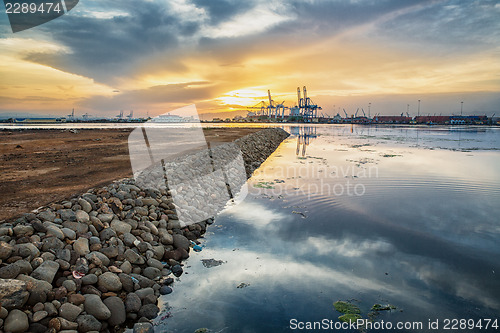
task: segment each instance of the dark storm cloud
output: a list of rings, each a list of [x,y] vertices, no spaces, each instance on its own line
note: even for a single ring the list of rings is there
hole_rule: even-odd
[[[448,48],[455,46],[463,50],[471,47],[474,52],[479,45],[489,45],[497,46],[500,38],[500,22],[498,18],[500,13],[500,1],[463,1],[456,0],[436,3],[419,10],[407,13],[382,24],[374,33],[379,34],[384,31],[391,31],[390,38],[399,43],[401,42],[437,45]]]
[[[177,48],[179,44],[179,36],[195,33],[199,28],[194,22],[183,22],[181,18],[173,14],[167,6],[153,2],[141,2],[139,7],[136,2],[128,1],[119,1],[114,9],[110,6],[114,3],[108,3],[108,10],[121,10],[124,14],[109,18],[103,18],[88,16],[76,16],[63,17],[44,27],[52,36],[56,40],[71,50],[71,54],[56,55],[52,54],[33,54],[26,56],[28,60],[48,65],[61,70],[93,78],[102,82],[111,83],[113,77],[124,76],[133,72],[135,61],[143,57]],[[167,57],[164,62],[169,62]]]

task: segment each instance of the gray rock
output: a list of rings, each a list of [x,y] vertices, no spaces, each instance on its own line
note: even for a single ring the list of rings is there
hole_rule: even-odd
[[[75,213],[76,218],[77,222],[88,224],[90,220],[88,213],[83,210],[77,210]]]
[[[17,260],[14,264],[18,266],[19,266],[20,271],[19,274],[24,274],[28,275],[32,273],[33,269],[31,265],[28,261],[24,260]]]
[[[104,228],[99,234],[99,238],[102,240],[108,240],[112,238],[112,237],[116,237],[116,233],[113,229],[109,228]]]
[[[135,213],[142,216],[147,216],[149,213],[148,209],[144,207],[140,207],[136,206],[134,209]]]
[[[113,296],[107,298],[103,301],[106,306],[110,309],[111,313],[111,317],[108,319],[108,323],[113,327],[124,323],[126,319],[126,315],[125,306],[122,300],[118,297]]]
[[[126,261],[122,262],[124,263],[120,266],[120,268],[125,274],[129,274],[131,273],[133,268],[130,262],[126,260]]]
[[[114,246],[110,246],[101,249],[100,252],[107,256],[109,258],[115,258],[119,253],[118,248]]]
[[[133,292],[134,290],[134,283],[131,277],[128,275],[124,273],[121,273],[118,275],[122,284],[122,289],[126,292]]]
[[[69,228],[62,228],[61,230],[65,236],[67,238],[71,240],[75,240],[76,238],[76,232],[72,230]]]
[[[140,298],[137,294],[133,293],[130,293],[126,295],[125,304],[126,312],[138,312],[140,309],[142,304]]]
[[[171,269],[172,273],[177,277],[181,276],[183,272],[183,270],[181,266],[179,265],[174,265]]]
[[[76,283],[74,281],[67,279],[69,280],[65,280],[62,284],[62,286],[66,288],[68,292],[75,292],[76,290]]]
[[[110,272],[105,272],[107,273],[101,274],[98,278],[98,283],[99,287],[105,288],[106,290],[111,291],[120,291],[122,288],[122,284],[119,277],[115,274]]]
[[[127,233],[123,234],[123,241],[126,246],[131,247],[135,244],[133,243],[138,239],[135,236],[130,233]]]
[[[150,229],[150,232],[154,235],[158,235],[159,232],[156,226],[150,221],[146,221],[145,223],[146,227]]]
[[[88,240],[87,238],[79,237],[73,244],[73,248],[78,255],[83,256],[90,253],[89,245]]]
[[[14,263],[0,268],[0,278],[5,279],[13,279],[17,277],[20,273],[20,267]]]
[[[98,277],[94,274],[88,274],[81,278],[82,284],[87,285],[89,285],[94,284],[98,282]]]
[[[70,303],[63,303],[59,309],[59,315],[63,318],[67,320],[72,322],[75,321],[82,311],[83,310],[79,307]]]
[[[0,319],[4,319],[6,318],[8,314],[8,310],[6,308],[2,307],[0,307]]]
[[[13,246],[5,242],[0,242],[0,258],[1,260],[5,260],[9,258],[11,255],[14,249]]]
[[[58,211],[58,213],[63,221],[68,221],[75,222],[76,220],[76,215],[74,211],[70,209],[62,209]]]
[[[178,234],[174,234],[173,237],[173,244],[175,248],[182,248],[186,250],[187,251],[189,251],[190,247],[190,242],[187,238],[182,235]]]
[[[134,264],[141,265],[145,263],[145,261],[143,257],[134,251],[130,249],[127,249],[124,254],[125,258],[132,264]]]
[[[101,298],[97,295],[91,294],[87,294],[85,297],[85,304],[84,302],[85,312],[91,315],[98,319],[102,320],[106,320],[110,318],[111,313],[108,307],[102,302]]]
[[[56,258],[69,262],[71,259],[71,253],[69,249],[62,249],[55,251],[56,257]]]
[[[158,206],[159,204],[157,200],[152,198],[142,198],[142,201],[144,205],[149,206],[151,205]]]
[[[60,269],[64,271],[65,270],[69,270],[71,266],[69,262],[59,259],[54,260],[60,265]]]
[[[16,308],[21,308],[27,301],[29,297],[29,293],[27,289],[27,283],[22,281],[16,280],[8,280],[0,279],[0,298],[2,307],[8,310]]]
[[[78,222],[69,221],[66,221],[62,223],[62,225],[63,227],[68,228],[74,231],[78,234],[83,234],[89,231],[89,227],[87,224]]]
[[[172,291],[173,291],[171,287],[165,285],[161,287],[159,291],[161,295],[166,295],[172,293]]]
[[[130,224],[117,220],[113,220],[110,225],[110,226],[116,233],[118,235],[129,233],[132,229],[132,227]]]
[[[147,288],[152,287],[155,283],[154,281],[146,277],[139,274],[131,274],[132,277],[136,278],[139,282],[139,286],[142,288]]]
[[[133,333],[154,333],[154,329],[152,323],[142,322],[140,323],[135,323],[133,329]]]
[[[41,310],[42,311],[38,311],[33,314],[33,318],[32,321],[34,322],[38,322],[43,319],[47,317],[48,316],[48,312]]]
[[[58,270],[60,265],[57,262],[48,260],[44,262],[37,268],[32,272],[31,277],[40,280],[46,281],[51,284]]]
[[[102,263],[105,266],[109,266],[110,264],[110,260],[106,255],[102,253],[97,251],[94,251],[85,257],[89,259],[90,263],[91,262],[94,260],[93,257],[97,257]]]
[[[159,245],[157,246],[153,246],[153,248],[152,250],[154,254],[154,258],[158,260],[160,260],[163,258],[165,251],[165,247],[163,245]]]
[[[53,222],[56,217],[56,213],[52,211],[48,210],[41,212],[38,215],[37,213],[37,218],[42,221],[48,221]]]
[[[150,295],[154,295],[154,289],[150,287],[146,288],[144,288],[136,291],[135,293],[142,301],[146,296]]]
[[[153,258],[149,258],[147,262],[148,266],[156,268],[160,270],[164,268],[164,265],[158,260]]]
[[[55,226],[52,225],[47,227],[46,235],[48,236],[52,236],[56,237],[61,240],[62,240],[65,238],[64,234],[61,229]]]
[[[161,277],[161,272],[158,268],[152,267],[146,267],[143,271],[143,275],[148,278],[152,280],[155,280]]]
[[[47,302],[45,303],[44,304],[44,311],[46,311],[50,317],[54,316],[58,314],[58,312],[56,308],[53,303]]]
[[[29,236],[33,235],[34,231],[34,229],[32,226],[28,225],[23,225],[17,224],[13,229],[14,234],[18,237],[23,236]]]
[[[59,332],[63,332],[70,333],[67,331],[73,331],[78,329],[78,324],[74,322],[67,320],[61,317],[58,318],[58,319],[61,325],[61,331]],[[77,332],[76,330],[75,332]]]
[[[98,214],[97,217],[100,221],[104,223],[108,223],[112,221],[114,217],[114,214]]]
[[[143,306],[142,306],[138,313],[139,318],[140,317],[144,317],[148,319],[153,319],[158,316],[159,309],[156,305],[152,304],[147,304]]]
[[[93,316],[91,315],[82,315],[77,318],[78,327],[78,331],[81,332],[99,332],[101,329],[102,325],[100,321]]]
[[[90,213],[92,211],[92,207],[90,203],[86,200],[82,198],[79,198],[78,200],[78,204],[83,208],[81,209],[87,213]]]
[[[32,225],[34,229],[38,232],[46,233],[46,228],[41,221],[37,219],[38,220],[32,221]]]
[[[59,239],[55,237],[48,237],[50,238],[45,238],[42,242],[42,251],[45,252],[52,250],[55,250],[64,248],[64,243]]]
[[[5,320],[4,325],[4,331],[14,333],[19,333],[24,332],[28,330],[29,326],[28,316],[23,312],[17,309],[9,311],[9,314]]]

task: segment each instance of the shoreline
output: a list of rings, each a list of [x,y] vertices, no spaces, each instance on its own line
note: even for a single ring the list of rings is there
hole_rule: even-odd
[[[25,214],[12,223],[0,224],[0,294],[2,306],[0,313],[0,328],[14,333],[27,331],[34,332],[114,332],[122,330],[125,324],[135,321],[134,332],[154,332],[150,320],[156,317],[160,309],[156,306],[158,297],[172,292],[173,276],[179,276],[183,273],[182,260],[187,259],[191,248],[213,222],[213,217],[191,225],[181,225],[170,191],[166,189],[151,189],[137,187],[133,179],[122,179],[104,187],[89,190],[84,194],[43,207],[34,212]],[[281,129],[275,128],[261,130],[237,139],[233,143],[241,149],[247,179],[289,134]]]

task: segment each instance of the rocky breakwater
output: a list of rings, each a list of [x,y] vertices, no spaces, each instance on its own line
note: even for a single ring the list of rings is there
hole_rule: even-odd
[[[167,188],[158,189],[139,187],[133,179],[125,179],[99,189],[93,189],[80,196],[44,207],[34,212],[25,214],[16,221],[0,224],[0,332],[113,332],[119,330],[127,322],[134,323],[134,332],[154,332],[150,320],[156,317],[160,309],[157,305],[158,297],[172,292],[171,283],[183,273],[182,260],[188,259],[190,249],[205,232],[208,225],[214,222],[212,217],[186,226],[179,221],[171,191]],[[287,133],[278,129],[267,129],[235,141],[241,150],[248,175],[273,152],[282,140],[287,137]]]

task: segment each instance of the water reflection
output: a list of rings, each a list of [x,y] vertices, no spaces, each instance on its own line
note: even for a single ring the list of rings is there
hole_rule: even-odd
[[[291,126],[290,129],[290,134],[297,137],[297,143],[296,154],[298,157],[300,152],[303,158],[306,153],[306,148],[310,143],[311,140],[317,137],[316,133],[317,129],[316,127],[304,126]]]
[[[229,207],[219,215],[203,242],[206,248],[200,253],[193,253],[187,263],[186,272],[174,286],[174,293],[163,298],[171,307],[172,318],[158,321],[158,331],[191,332],[204,326],[215,332],[290,332],[289,319],[312,321],[326,318],[337,320],[338,314],[331,305],[335,300],[356,300],[364,317],[374,303],[393,304],[402,310],[381,314],[379,321],[423,321],[447,318],[496,318],[500,310],[500,246],[500,205],[500,177],[497,171],[500,160],[498,131],[456,133],[448,130],[424,130],[419,133],[412,129],[391,128],[350,130],[344,126],[318,127],[314,130],[303,156],[297,156],[297,138],[310,130],[290,129],[294,133],[260,169],[249,182],[250,194],[241,204]],[[325,189],[338,185],[347,186],[365,186],[364,195],[335,195]],[[212,258],[226,262],[218,267],[205,268],[200,260]],[[373,167],[378,171],[364,178],[360,172]],[[474,147],[479,149],[464,152],[457,149],[457,143],[469,150]]]

